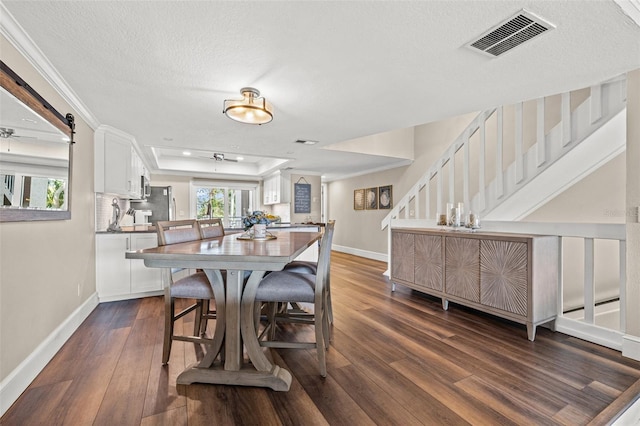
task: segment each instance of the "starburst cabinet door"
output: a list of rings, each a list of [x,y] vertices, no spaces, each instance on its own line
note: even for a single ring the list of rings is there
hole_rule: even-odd
[[[475,302],[480,302],[480,278],[479,274],[480,248],[480,241],[476,239],[468,238],[447,237],[445,245],[445,277],[446,293]]]
[[[505,241],[482,240],[480,252],[481,258],[481,268],[480,273],[481,291],[480,300],[482,304],[527,317],[527,309],[528,273],[527,267],[528,263],[528,252],[526,243]]]
[[[430,289],[441,291],[443,290],[443,263],[442,240],[442,236],[433,236],[421,234],[415,234],[415,284]]]
[[[392,278],[412,283],[414,280],[414,241],[415,235],[410,233],[398,232],[394,232],[392,235],[392,257],[391,274]]]

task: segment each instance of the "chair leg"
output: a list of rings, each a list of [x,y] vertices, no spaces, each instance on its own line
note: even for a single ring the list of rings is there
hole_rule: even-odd
[[[325,343],[326,339],[324,331],[325,327],[324,324],[326,320],[322,318],[325,317],[325,313],[323,309],[319,309],[318,312],[314,312],[315,316],[315,327],[316,346],[320,375],[325,378],[327,374],[326,363],[326,350],[327,346]]]
[[[276,324],[276,314],[279,304],[276,302],[270,302],[267,306],[267,327],[270,327],[268,331],[268,340],[275,340]]]
[[[203,307],[204,301],[200,299],[196,301],[196,302],[194,325],[193,337],[194,336],[199,336],[202,320],[203,311]]]
[[[327,283],[327,297],[326,304],[328,320],[331,325],[334,321],[333,317],[332,308],[331,293],[329,289],[328,282]]]
[[[200,317],[202,320],[199,329],[199,334],[196,335],[200,336],[205,336],[206,332],[208,321],[208,316],[210,309],[210,300],[207,299],[202,301],[202,311]]]
[[[325,303],[325,308],[322,312],[322,320],[321,325],[323,328],[324,340],[325,350],[329,350],[331,338],[332,337],[331,328],[332,324],[331,324],[329,316],[329,311],[327,310],[327,306]]]
[[[174,299],[167,295],[165,295],[165,318],[164,331],[163,348],[163,352],[162,363],[167,364],[169,359],[171,350],[174,325],[173,317],[174,315]]]

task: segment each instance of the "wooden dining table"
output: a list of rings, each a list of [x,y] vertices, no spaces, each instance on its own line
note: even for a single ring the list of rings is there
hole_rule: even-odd
[[[202,269],[208,277],[214,291],[217,315],[213,339],[202,339],[206,349],[201,361],[190,366],[177,377],[177,384],[203,383],[267,387],[277,391],[288,391],[293,377],[286,369],[273,364],[265,349],[261,347],[256,333],[254,303],[256,291],[262,278],[267,271],[279,271],[322,237],[320,232],[272,232],[276,238],[267,240],[244,240],[238,238],[240,234],[233,234],[222,237],[150,248],[126,253],[126,258],[144,260],[144,266],[162,268],[185,268]],[[221,270],[226,270],[226,282],[222,281]],[[249,278],[245,281],[245,271],[251,271]],[[224,357],[217,356],[224,350]],[[215,361],[221,358],[225,361]],[[246,349],[247,360],[244,355]]]

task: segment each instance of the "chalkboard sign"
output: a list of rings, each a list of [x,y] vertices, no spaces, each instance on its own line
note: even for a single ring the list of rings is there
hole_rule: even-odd
[[[294,186],[294,213],[311,213],[311,184],[295,183]]]

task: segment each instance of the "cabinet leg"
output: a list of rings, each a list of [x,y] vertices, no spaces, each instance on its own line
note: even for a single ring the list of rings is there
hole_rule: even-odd
[[[536,326],[531,323],[527,323],[527,330],[528,338],[530,341],[534,341],[535,337],[536,330]]]
[[[448,310],[449,302],[447,299],[443,298],[442,299],[442,304],[443,310]]]
[[[394,292],[395,292],[396,288],[396,285],[393,281],[392,284],[391,291]]]

